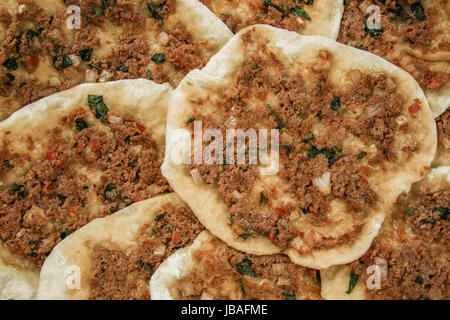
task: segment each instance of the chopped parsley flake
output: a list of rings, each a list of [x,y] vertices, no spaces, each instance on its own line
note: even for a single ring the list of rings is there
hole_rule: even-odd
[[[10,82],[14,81],[16,78],[13,74],[9,73],[7,73],[5,74],[7,78],[8,78]]]
[[[270,104],[267,104],[267,107],[272,114],[273,114],[280,124],[281,125],[277,128],[279,129],[283,129],[281,128],[287,127],[287,124],[285,120],[272,108]]]
[[[284,14],[286,13],[286,9],[283,8],[274,4],[272,1],[273,0],[264,0],[264,5],[268,7],[272,7],[278,11]]]
[[[253,234],[246,232],[248,233],[240,234],[238,238],[244,238],[242,239],[246,240]]]
[[[157,20],[158,24],[163,24],[163,19],[159,13],[158,14],[158,9],[162,9],[164,5],[161,3],[162,4],[157,4],[147,3],[147,6],[153,18]]]
[[[419,0],[411,5],[411,10],[413,13],[416,19],[420,21],[423,21],[427,19],[425,13],[424,9],[420,2],[420,0]]]
[[[3,66],[11,70],[17,70],[18,68],[17,59],[18,58],[12,57],[10,58],[9,58],[3,62]]]
[[[91,60],[92,52],[93,54],[93,49],[86,49],[79,51],[79,56],[80,56],[82,60],[87,62]]]
[[[358,275],[351,273],[349,281],[349,286],[347,291],[345,292],[348,294],[350,294],[353,290],[357,283],[358,279]]]
[[[167,212],[165,212],[159,215],[154,218],[154,221],[159,221],[164,218],[167,214]]]
[[[341,104],[340,98],[336,96],[337,97],[334,97],[330,104],[330,109],[334,111],[336,111],[340,108]]]
[[[415,212],[415,209],[412,207],[408,207],[406,211],[407,215],[410,216],[414,216]]]
[[[367,156],[367,152],[362,152],[358,154],[358,159],[362,159]]]
[[[107,115],[109,111],[103,100],[103,96],[92,95],[88,95],[88,101],[91,109],[91,111],[94,107],[96,111],[96,118],[102,120],[100,121],[104,122],[107,120]]]
[[[241,263],[236,264],[236,269],[239,273],[243,275],[247,275],[253,277],[258,277],[259,275],[254,271],[252,267],[252,263],[248,258],[244,258]]]
[[[291,13],[295,16],[299,17],[303,17],[307,20],[311,20],[311,19],[307,12],[303,9],[297,6],[296,6],[291,9]]]
[[[260,196],[259,205],[260,205],[265,201],[269,200],[268,197],[265,196],[263,192],[260,192]]]
[[[14,168],[15,166],[11,164],[12,163],[8,160],[4,160],[3,162],[6,168]]]
[[[153,61],[157,64],[159,65],[160,64],[164,63],[166,60],[165,54],[161,53],[156,53],[156,55],[155,53],[151,59]]]
[[[124,66],[119,66],[117,69],[118,71],[127,72],[129,71],[129,68]]]
[[[89,124],[82,118],[79,118],[75,119],[75,122],[76,128],[78,131],[82,131],[84,129],[89,128]]]

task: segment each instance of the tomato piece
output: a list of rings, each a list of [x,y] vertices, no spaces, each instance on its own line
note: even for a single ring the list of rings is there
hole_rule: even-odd
[[[31,66],[35,68],[37,68],[39,66],[40,62],[41,61],[39,57],[33,54],[31,54],[30,57],[30,61],[29,61]]]
[[[271,242],[274,246],[278,246],[278,241],[277,243],[276,236],[272,233],[271,232],[269,237]]]
[[[419,112],[421,108],[419,104],[417,103],[412,104],[409,108],[409,112],[412,114]]]
[[[142,133],[146,131],[146,127],[141,124],[137,123],[137,126],[140,132]]]
[[[94,149],[100,147],[100,143],[98,139],[94,138],[92,138],[89,143],[89,146]]]
[[[361,178],[361,183],[365,185],[369,184],[368,180],[364,178]]]
[[[46,159],[49,161],[57,160],[58,158],[58,154],[56,150],[53,150],[46,152]]]
[[[66,160],[64,159],[60,161],[54,168],[57,172],[58,171],[65,167],[66,165]]]
[[[279,216],[283,217],[287,217],[288,215],[288,214],[285,208],[276,208],[275,211]]]
[[[179,232],[175,232],[172,236],[172,242],[173,244],[177,244],[180,243],[182,239],[181,240],[181,236]]]

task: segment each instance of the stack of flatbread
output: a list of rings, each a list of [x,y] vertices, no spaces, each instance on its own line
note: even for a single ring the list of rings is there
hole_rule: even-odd
[[[7,0],[0,3],[0,299],[81,299],[104,300],[142,299],[299,300],[338,299],[423,299],[446,300],[450,298],[449,264],[450,150],[450,4],[444,0],[263,0],[259,1],[211,0]]]

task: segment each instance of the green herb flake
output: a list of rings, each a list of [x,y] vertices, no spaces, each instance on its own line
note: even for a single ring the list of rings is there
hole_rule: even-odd
[[[286,292],[283,293],[285,300],[296,300],[296,295],[295,293],[291,294],[290,294]]]
[[[236,264],[236,269],[240,274],[249,276],[254,277],[258,277],[259,275],[254,271],[252,267],[252,263],[248,258],[244,258],[241,262],[241,263]]]
[[[286,9],[283,8],[274,4],[272,1],[273,0],[264,0],[264,5],[267,7],[272,7],[278,11],[284,14],[286,13]]]
[[[411,10],[413,13],[416,19],[420,21],[423,21],[427,19],[425,13],[424,9],[420,2],[420,0],[419,0],[411,5]]]
[[[11,164],[12,163],[8,160],[4,160],[3,162],[6,168],[11,168],[9,169],[15,168],[15,166]]]
[[[101,16],[102,14],[101,9],[99,7],[95,7],[94,10],[94,11],[97,16]]]
[[[405,20],[409,18],[409,16],[406,11],[401,5],[397,3],[395,6],[395,8],[388,8],[388,12],[393,14],[393,15],[390,20],[392,21],[396,21]]]
[[[68,236],[69,232],[68,228],[66,228],[62,231],[60,231],[60,237],[62,240],[66,238]]]
[[[120,194],[115,185],[111,183],[106,186],[102,195],[106,200],[113,200],[119,197]]]
[[[88,101],[91,109],[91,111],[94,107],[96,111],[96,118],[102,120],[100,121],[104,122],[107,120],[107,115],[109,111],[103,100],[103,96],[92,95],[88,95]]]
[[[153,79],[153,76],[151,71],[147,71],[147,75],[146,78],[150,80]]]
[[[189,124],[194,122],[195,120],[195,118],[191,118],[185,123]]]
[[[357,158],[360,160],[364,158],[368,155],[367,152],[362,152],[358,154]]]
[[[167,214],[167,212],[165,212],[159,215],[154,218],[154,221],[159,221],[164,218]]]
[[[7,73],[5,74],[9,81],[11,82],[15,80],[16,78],[13,74],[9,73]]]
[[[241,239],[247,240],[251,235],[252,237],[252,234],[248,232],[247,233],[241,234],[237,237],[239,238],[243,238]]]
[[[67,197],[62,194],[57,194],[57,196],[61,203],[62,204],[64,203]]]
[[[76,128],[78,131],[82,131],[84,129],[89,128],[89,124],[82,118],[79,118],[75,119],[75,122]]]
[[[20,197],[24,197],[25,193],[25,188],[23,184],[13,184],[10,188],[10,189],[13,193],[18,195]]]
[[[335,96],[331,102],[330,105],[330,109],[334,111],[336,111],[340,108],[341,104],[340,98],[336,96]]]
[[[129,70],[129,68],[124,66],[120,66],[116,69],[119,71],[124,72],[128,72]]]
[[[2,65],[7,68],[11,70],[16,70],[18,69],[17,58],[15,57],[11,57],[4,61]]]
[[[345,292],[348,294],[350,294],[353,290],[357,283],[358,279],[358,275],[351,273],[349,281],[349,286],[347,291]]]
[[[234,224],[234,220],[233,216],[230,216],[230,225],[233,225]]]
[[[136,165],[137,164],[133,161],[131,161],[128,163],[128,167],[134,168]]]
[[[297,6],[296,6],[292,8],[291,11],[292,14],[297,17],[302,17],[306,19],[307,20],[311,20],[311,19],[307,12],[303,9]]]
[[[260,192],[260,196],[259,205],[260,205],[265,201],[269,200],[269,198],[265,196],[263,192]]]
[[[246,295],[246,294],[242,278],[240,278],[239,281],[240,287],[242,292],[245,297]]]
[[[166,57],[164,53],[157,53],[153,55],[151,59],[153,61],[157,64],[159,65],[160,64],[164,63],[166,61]]]
[[[406,210],[407,215],[410,216],[414,216],[415,212],[415,209],[412,207],[408,207]]]
[[[288,124],[286,122],[271,106],[270,104],[267,104],[267,107],[272,114],[273,114],[280,124],[281,125],[277,128],[279,129],[283,129],[281,128],[287,127]]]
[[[422,285],[424,282],[424,280],[421,276],[417,276],[415,280],[413,281],[416,283],[420,285]]]
[[[147,6],[153,18],[157,20],[158,24],[163,24],[163,19],[159,13],[158,14],[158,9],[162,9],[164,5],[162,4],[157,4],[147,3]]]
[[[140,259],[136,262],[141,266],[142,266],[152,275],[154,274],[154,270],[153,269],[149,264],[142,261],[142,259]]]
[[[98,64],[88,64],[88,66],[97,70],[101,71],[102,69],[100,65]]]
[[[80,56],[82,60],[87,62],[91,60],[92,55],[93,51],[93,49],[86,49],[79,51],[78,55]]]

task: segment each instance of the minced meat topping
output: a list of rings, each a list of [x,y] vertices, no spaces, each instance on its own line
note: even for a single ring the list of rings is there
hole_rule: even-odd
[[[146,224],[141,228],[138,240],[139,244],[137,248],[128,254],[118,250],[106,248],[100,244],[95,247],[92,255],[93,263],[90,279],[90,299],[107,300],[150,299],[148,284],[151,277],[159,265],[169,256],[179,249],[191,244],[203,228],[193,214],[187,209],[183,207],[175,208],[172,204],[168,203],[161,208],[151,223]]]
[[[208,246],[204,246],[193,253],[194,268],[187,276],[179,281],[178,290],[182,299],[252,300],[258,299],[265,300],[299,300],[320,299],[320,279],[316,270],[309,269],[293,264],[288,257],[280,255],[264,256],[247,255],[227,246],[218,239],[212,239]]]
[[[432,68],[432,63],[415,57],[404,52],[400,54],[395,48],[401,44],[415,49],[428,48],[439,32],[436,27],[440,22],[437,17],[437,10],[445,10],[445,9],[433,6],[424,8],[420,1],[406,0],[389,0],[385,1],[373,0],[345,0],[345,9],[338,38],[339,42],[372,52],[385,58],[409,72],[424,89],[436,89],[445,85],[450,79],[450,72],[437,71]],[[381,11],[380,29],[367,28],[367,20],[369,15],[366,11],[372,4],[379,7]],[[439,44],[439,50],[450,50],[450,43],[443,41]]]
[[[252,53],[237,74],[233,84],[226,90],[218,105],[219,111],[213,115],[201,111],[190,118],[202,122],[203,129],[218,128],[224,137],[233,118],[233,129],[265,128],[280,129],[280,170],[278,174],[285,182],[294,201],[279,202],[277,191],[272,189],[253,191],[261,177],[257,166],[247,164],[203,165],[191,165],[190,170],[196,170],[205,184],[215,185],[229,209],[230,225],[237,237],[245,239],[257,234],[269,237],[274,245],[284,248],[294,245],[301,254],[316,248],[325,248],[351,242],[360,231],[362,226],[356,222],[353,229],[339,237],[331,237],[313,232],[299,234],[292,225],[294,221],[301,219],[314,226],[323,226],[329,223],[330,200],[339,199],[344,200],[349,210],[354,212],[356,220],[376,203],[378,196],[369,182],[374,169],[384,170],[387,163],[395,161],[397,156],[392,150],[395,133],[408,132],[408,118],[401,114],[405,98],[396,92],[397,85],[393,79],[382,74],[364,74],[357,70],[350,70],[347,75],[349,85],[344,91],[335,86],[328,76],[332,54],[325,50],[320,51],[315,65],[308,74],[302,70],[294,73],[283,68],[283,63],[263,44],[257,45],[247,33],[243,38],[248,47],[254,47],[257,53]],[[420,150],[420,143],[415,143],[402,149],[409,158],[416,151]],[[417,100],[409,109],[412,118],[421,107]],[[345,139],[361,141],[361,147],[348,146]],[[326,190],[318,183],[318,179],[325,180]],[[195,122],[187,120],[188,126],[193,127]]]
[[[137,121],[132,116],[115,114],[111,110],[103,122],[96,119],[98,110],[87,111],[81,107],[68,116],[61,119],[62,128],[53,129],[46,145],[45,157],[28,167],[28,163],[25,174],[0,187],[0,236],[6,247],[15,254],[29,257],[36,265],[41,265],[56,244],[67,236],[93,219],[111,214],[131,204],[172,190],[160,171],[162,150],[151,137],[151,131]],[[11,152],[6,144],[0,155],[1,165],[0,173],[2,177],[27,163],[28,155]],[[70,138],[63,137],[63,129],[71,130],[72,134]],[[30,149],[34,146],[33,139],[29,137]]]
[[[177,9],[172,0],[158,2],[146,0],[141,3],[125,0],[68,0],[64,2],[67,7],[74,5],[79,6],[81,11],[81,28],[69,33],[65,30],[68,16],[65,8],[52,16],[32,0],[22,0],[18,2],[23,6],[14,17],[4,10],[1,21],[7,28],[6,37],[0,45],[0,97],[13,101],[4,104],[18,103],[14,110],[56,92],[70,88],[81,83],[141,78],[151,79],[158,83],[169,82],[175,86],[189,70],[203,66],[207,58],[208,44],[195,41],[189,31],[177,21],[170,19]],[[4,117],[8,116],[7,109]]]

